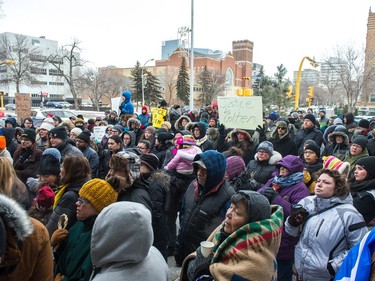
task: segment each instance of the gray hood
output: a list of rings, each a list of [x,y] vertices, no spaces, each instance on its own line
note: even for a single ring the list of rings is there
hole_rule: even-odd
[[[121,263],[122,265],[139,263],[146,258],[153,243],[153,233],[151,221],[151,214],[149,210],[141,204],[127,201],[114,203],[103,209],[96,219],[92,232],[91,247],[92,262],[95,267],[101,267],[116,263]]]

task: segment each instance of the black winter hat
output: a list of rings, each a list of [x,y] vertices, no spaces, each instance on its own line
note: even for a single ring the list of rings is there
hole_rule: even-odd
[[[56,175],[56,176],[60,174],[60,163],[58,159],[54,156],[50,154],[45,154],[47,155],[42,155],[39,165],[38,174],[41,175]]]
[[[315,143],[311,143],[313,144],[308,144],[305,149],[306,150],[310,150],[314,152],[317,156],[319,159],[320,157],[320,147]]]
[[[78,139],[85,141],[86,143],[90,143],[90,139],[91,133],[88,131],[86,130],[82,132],[77,136],[77,140]]]
[[[366,119],[361,119],[358,124],[358,127],[365,128],[365,129],[369,129],[370,127],[370,122]]]
[[[358,160],[355,164],[360,166],[364,168],[365,169],[367,173],[367,178],[365,179],[374,179],[375,177],[375,168],[374,170],[375,164],[375,156],[370,156],[366,157],[363,157]]]
[[[163,99],[162,101],[161,99],[159,106],[167,106],[167,102]]]
[[[314,125],[316,123],[316,119],[314,115],[312,114],[306,114],[303,119],[307,119],[310,120]]]
[[[158,133],[157,136],[157,138],[159,142],[164,144],[167,140],[172,140],[174,137],[175,136],[171,133],[167,133],[161,132],[163,133]]]
[[[66,128],[63,126],[58,126],[49,131],[49,136],[52,137],[58,138],[63,140],[67,138],[68,137]]]
[[[36,135],[35,130],[28,128],[26,130],[25,128],[22,134],[21,133],[21,138],[23,138],[29,140],[33,143],[35,143],[35,141]]]
[[[146,166],[152,171],[153,171],[157,170],[159,165],[159,161],[158,157],[154,154],[150,153],[145,153],[141,155],[140,154],[141,164],[147,165]]]
[[[360,135],[356,137],[355,138],[352,142],[352,144],[356,144],[362,147],[362,151],[363,150],[367,148],[368,141],[367,137],[363,136],[364,135]]]

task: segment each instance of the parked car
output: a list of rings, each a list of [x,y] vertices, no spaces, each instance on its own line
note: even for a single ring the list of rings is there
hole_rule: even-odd
[[[51,108],[63,108],[63,105],[59,102],[47,102],[46,105],[46,107]]]
[[[69,103],[70,102],[62,101],[64,102],[59,102],[63,107],[64,108],[69,108],[69,109],[73,107],[73,104]]]
[[[15,110],[16,109],[16,105],[14,103],[10,103],[10,104],[5,105],[5,109],[8,110]]]
[[[56,115],[60,117],[63,121],[69,120],[69,117],[73,116],[77,117],[75,113],[69,110],[50,108],[52,109],[43,109],[45,110],[33,109],[31,111],[31,117],[40,118],[44,118],[49,114]]]

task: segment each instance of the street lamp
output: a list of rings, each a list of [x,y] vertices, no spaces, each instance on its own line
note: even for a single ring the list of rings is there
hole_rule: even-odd
[[[191,0],[191,37],[190,56],[190,92],[189,103],[190,111],[193,110],[194,106],[194,0]]]
[[[143,76],[144,72],[144,68],[146,64],[150,61],[154,61],[153,57],[152,59],[147,60],[144,64],[141,71],[142,85],[142,106],[144,106],[145,105],[144,100],[144,78]],[[137,110],[138,108],[138,103],[137,105]]]
[[[307,59],[314,68],[318,67],[319,65],[315,60],[310,58],[311,57],[305,56],[302,60],[299,67],[296,84],[295,101],[295,109],[298,110],[299,106],[299,99],[300,87],[300,83],[302,67],[304,60]]]

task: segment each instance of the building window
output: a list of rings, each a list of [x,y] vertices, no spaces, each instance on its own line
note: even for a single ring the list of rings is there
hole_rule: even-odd
[[[40,41],[35,39],[32,39],[32,45],[35,46],[39,46],[40,45]]]
[[[48,60],[50,63],[61,64],[63,64],[63,59],[59,57],[49,57]]]
[[[375,94],[371,94],[370,97],[370,102],[374,102],[375,104]]]
[[[49,84],[45,81],[43,81],[35,80],[34,82],[33,80],[31,84],[36,85],[45,85]]]
[[[64,83],[62,82],[49,82],[49,85],[60,86],[64,86]]]
[[[49,69],[49,75],[58,76],[62,76],[64,75],[63,71],[55,69]]]
[[[46,61],[46,56],[33,54],[29,56],[31,61],[35,61],[44,62]]]
[[[31,67],[31,73],[34,74],[41,75],[45,75],[47,74],[47,70],[43,68]]]

